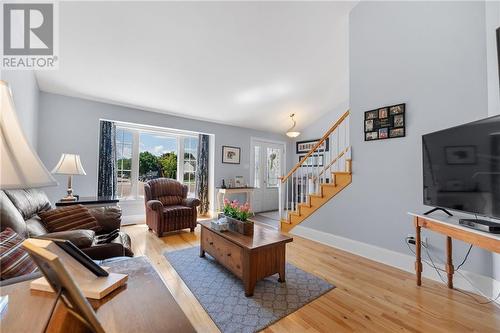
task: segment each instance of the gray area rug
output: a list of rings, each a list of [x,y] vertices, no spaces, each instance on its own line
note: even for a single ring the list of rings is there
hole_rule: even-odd
[[[319,278],[300,269],[289,263],[286,264],[286,283],[279,283],[277,275],[269,277],[257,283],[252,297],[245,297],[242,282],[229,271],[219,264],[207,253],[205,258],[199,258],[199,246],[165,253],[166,257],[215,323],[223,333],[238,332],[257,332],[296,310],[330,290],[334,288],[334,286]]]

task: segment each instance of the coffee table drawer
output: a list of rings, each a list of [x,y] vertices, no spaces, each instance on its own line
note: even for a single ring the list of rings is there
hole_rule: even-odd
[[[204,229],[202,232],[202,243],[203,247],[205,250],[207,252],[211,255],[221,263],[222,263],[225,258],[224,253],[222,248],[221,250],[220,244],[217,243],[216,238],[218,238],[217,235],[210,231]]]
[[[226,244],[224,245],[225,263],[224,265],[230,270],[237,276],[241,278],[243,275],[243,265],[242,260],[243,258],[242,249],[238,246],[226,240],[222,239]]]
[[[242,249],[234,243],[230,242],[213,232],[203,227],[202,232],[202,248],[211,255],[221,264],[231,271],[237,276],[241,278],[243,276],[242,253]]]

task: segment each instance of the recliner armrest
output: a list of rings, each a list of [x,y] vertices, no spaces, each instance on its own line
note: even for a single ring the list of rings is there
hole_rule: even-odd
[[[161,201],[157,200],[148,200],[146,204],[148,208],[152,209],[153,210],[157,210],[161,211],[163,209],[163,205]]]
[[[199,206],[201,202],[200,201],[199,199],[195,198],[185,198],[184,200],[183,198],[182,205],[184,206],[191,207],[193,208]]]
[[[93,230],[85,230],[70,230],[57,232],[47,233],[40,237],[45,238],[51,238],[67,240],[71,241],[73,244],[79,248],[85,248],[89,247],[93,244],[95,233]]]
[[[120,229],[121,223],[121,208],[117,206],[112,206],[108,207],[103,207],[89,208],[89,212],[96,218],[97,222],[102,228],[99,233],[108,233],[116,229]]]

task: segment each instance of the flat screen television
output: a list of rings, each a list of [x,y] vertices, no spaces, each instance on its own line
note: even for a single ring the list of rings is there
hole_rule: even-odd
[[[425,205],[466,212],[489,217],[500,218],[500,115],[488,118],[432,133],[423,135],[422,140],[423,166],[423,201]]]

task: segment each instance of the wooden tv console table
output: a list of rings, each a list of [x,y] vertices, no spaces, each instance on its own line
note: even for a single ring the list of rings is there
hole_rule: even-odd
[[[205,250],[221,264],[243,281],[246,297],[252,296],[257,281],[274,274],[279,273],[279,282],[285,282],[285,256],[286,244],[294,239],[279,232],[258,225],[254,225],[254,236],[247,236],[231,231],[220,232],[216,231],[211,228],[211,221],[199,222],[201,229],[200,257],[205,257]]]
[[[416,279],[417,286],[421,285],[422,268],[421,247],[421,228],[428,229],[446,236],[446,262],[447,282],[448,288],[453,288],[453,275],[455,270],[453,265],[452,256],[452,239],[460,240],[491,252],[500,253],[500,235],[480,231],[462,226],[458,223],[460,218],[471,218],[471,215],[442,216],[445,214],[437,211],[434,216],[414,213],[407,213],[413,217],[416,230],[416,259],[415,263]]]

